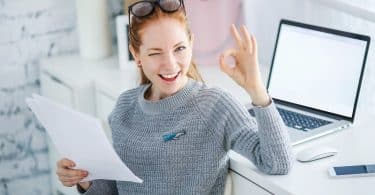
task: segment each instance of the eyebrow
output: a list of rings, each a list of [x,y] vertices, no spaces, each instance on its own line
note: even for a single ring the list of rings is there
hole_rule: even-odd
[[[147,51],[151,50],[162,51],[162,49],[160,48],[150,48],[146,50],[149,50]],[[178,43],[173,46],[173,48],[174,48],[183,43],[183,41],[182,41]]]

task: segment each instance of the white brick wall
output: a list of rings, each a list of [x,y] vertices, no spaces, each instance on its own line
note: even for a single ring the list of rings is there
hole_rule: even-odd
[[[45,130],[36,121],[34,117],[28,110],[23,100],[32,93],[39,93],[39,59],[62,54],[78,52],[78,41],[75,24],[75,0],[0,0],[0,126],[0,195],[47,195],[51,194],[49,179],[48,151],[45,140]],[[112,31],[114,36],[114,25],[113,18],[122,11],[122,0],[109,0],[111,12],[111,19]]]

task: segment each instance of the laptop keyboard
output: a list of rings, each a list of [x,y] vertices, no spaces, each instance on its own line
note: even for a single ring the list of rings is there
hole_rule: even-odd
[[[277,108],[286,126],[300,130],[304,131],[308,131],[331,123],[332,122],[328,121],[309,116],[302,114],[286,110],[281,108]],[[256,116],[253,110],[249,108],[249,112],[252,116]]]
[[[300,130],[304,131],[308,131],[317,128],[331,123],[332,122],[328,121],[309,116],[302,114],[286,110],[281,108],[277,108],[286,126]]]

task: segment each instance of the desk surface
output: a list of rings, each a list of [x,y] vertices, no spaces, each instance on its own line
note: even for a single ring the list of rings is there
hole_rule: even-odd
[[[319,146],[329,146],[337,149],[338,153],[336,156],[307,163],[301,163],[295,160],[292,169],[288,175],[276,176],[268,175],[261,173],[251,162],[235,153],[231,153],[231,169],[239,173],[263,187],[276,194],[294,194],[298,195],[335,194],[345,195],[362,194],[374,194],[375,177],[332,178],[328,174],[329,167],[336,165],[371,164],[375,164],[375,154],[372,152],[375,147],[375,141],[374,143],[375,131],[369,126],[364,123],[354,125],[354,126],[332,134],[298,145],[293,148],[294,153],[310,147]]]

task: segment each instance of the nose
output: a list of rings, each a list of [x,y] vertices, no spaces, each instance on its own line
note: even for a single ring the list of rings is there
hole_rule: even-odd
[[[162,67],[168,70],[172,70],[171,71],[175,70],[178,65],[177,61],[176,56],[174,56],[173,52],[166,52],[164,56],[163,55],[163,60]]]

